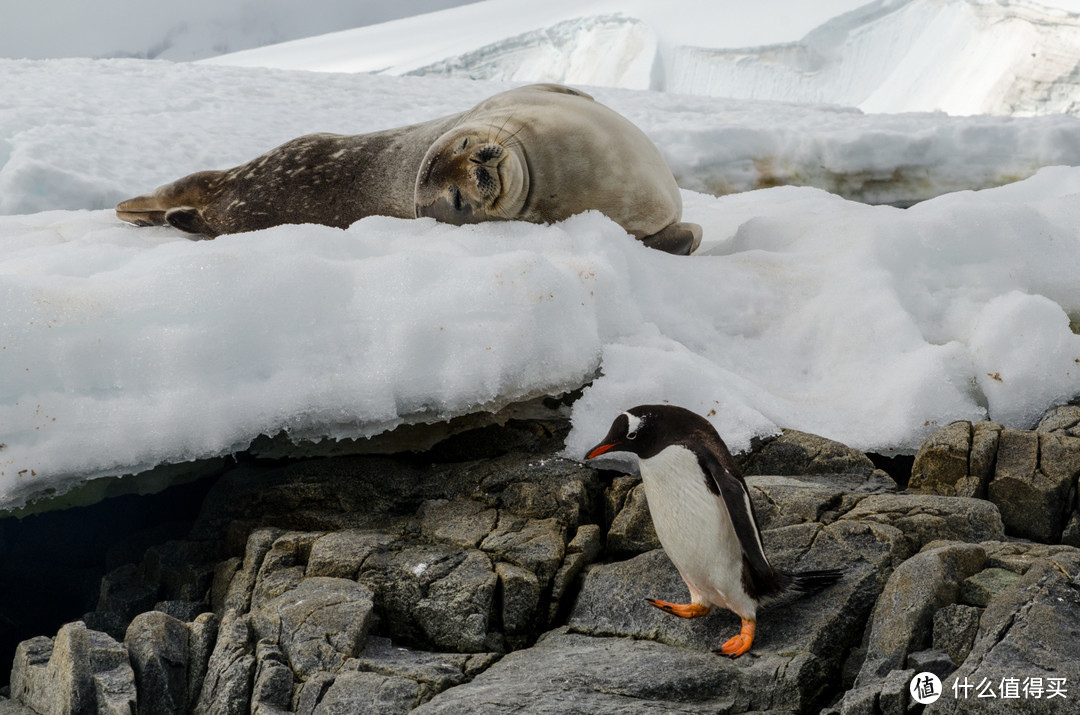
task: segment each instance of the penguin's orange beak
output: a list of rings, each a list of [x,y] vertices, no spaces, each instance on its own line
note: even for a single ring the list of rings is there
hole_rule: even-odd
[[[601,443],[588,452],[585,458],[586,460],[594,458],[603,454],[611,450],[617,446],[617,443],[611,443],[605,444]]]

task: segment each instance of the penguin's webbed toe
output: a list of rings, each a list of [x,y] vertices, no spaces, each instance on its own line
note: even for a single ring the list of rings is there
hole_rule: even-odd
[[[722,645],[720,649],[714,652],[721,655],[729,656],[735,658],[749,651],[753,642],[756,626],[756,622],[742,619],[742,628],[740,634],[730,639]]]

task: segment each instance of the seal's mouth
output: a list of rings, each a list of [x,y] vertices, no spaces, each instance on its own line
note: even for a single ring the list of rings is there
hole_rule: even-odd
[[[456,185],[451,185],[444,194],[429,204],[425,205],[417,204],[415,208],[417,217],[431,217],[441,222],[457,225],[472,223],[477,223],[480,219],[474,215],[472,205],[463,199],[460,189]]]

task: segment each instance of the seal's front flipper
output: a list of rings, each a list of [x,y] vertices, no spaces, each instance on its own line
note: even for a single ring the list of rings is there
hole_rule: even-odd
[[[670,224],[660,231],[641,240],[648,247],[677,255],[689,255],[699,247],[702,236],[702,230],[699,224],[685,222]]]
[[[199,210],[191,207],[176,207],[168,210],[165,214],[165,221],[170,225],[182,231],[197,234],[202,234],[210,238],[216,237],[218,233],[214,231],[206,221]]]

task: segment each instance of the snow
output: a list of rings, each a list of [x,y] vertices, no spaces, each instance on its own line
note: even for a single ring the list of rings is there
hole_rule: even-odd
[[[750,5],[736,0],[671,0],[661,3],[648,0],[490,0],[419,16],[210,58],[207,63],[338,72],[365,72],[524,81],[551,81],[712,96],[854,106],[869,112],[943,111],[955,115],[993,114],[1026,115],[1080,112],[1080,3],[1070,0],[999,2],[995,0],[832,0],[814,3],[767,0]]]
[[[4,22],[0,24],[0,56],[24,59],[68,57],[135,57],[187,61],[333,31],[384,22],[407,15],[429,12],[461,4],[469,0],[411,0],[407,4],[389,0],[306,0],[303,4],[288,0],[188,0],[181,3],[157,2],[150,6],[143,0],[36,0],[32,2],[6,2],[3,9]]]
[[[566,455],[577,458],[604,433],[615,415],[636,404],[669,400],[707,415],[735,452],[782,428],[804,429],[871,452],[910,453],[936,428],[954,419],[993,419],[1026,429],[1050,406],[1080,395],[1080,118],[1068,115],[1074,84],[1067,45],[1080,3],[878,2],[775,3],[765,16],[735,11],[735,3],[699,4],[695,24],[666,4],[596,0],[521,4],[485,2],[260,51],[281,66],[327,67],[372,40],[363,56],[383,73],[356,74],[124,59],[0,60],[0,510],[96,479],[234,453],[264,434],[314,440],[368,437],[407,423],[436,422],[590,384],[573,407]],[[644,248],[601,214],[585,213],[553,226],[506,223],[453,227],[429,221],[369,217],[346,230],[297,225],[197,242],[169,228],[136,228],[115,219],[113,204],[196,170],[231,167],[298,135],[317,131],[366,132],[457,112],[538,72],[590,83],[586,90],[632,120],[657,143],[684,189],[685,219],[703,225],[705,238],[697,255],[678,258]],[[1006,113],[1044,116],[950,116],[943,112],[878,114],[823,103],[843,88],[847,103],[889,108],[909,95],[928,107],[945,93],[968,107],[982,104],[1029,47],[1053,37],[1060,52],[1037,92],[1000,91]],[[718,81],[699,74],[752,42],[757,48],[737,63],[767,89],[813,46],[839,61],[776,93],[784,102],[709,96]],[[963,40],[986,71],[954,69],[963,84],[933,78],[910,46],[943,52]],[[693,46],[706,57],[675,69],[674,60]],[[982,52],[996,42],[1008,61],[990,62]],[[788,68],[761,70],[762,58],[782,56]],[[604,43],[623,50],[596,61]],[[454,79],[482,69],[487,81]],[[398,76],[426,67],[435,77]]]

